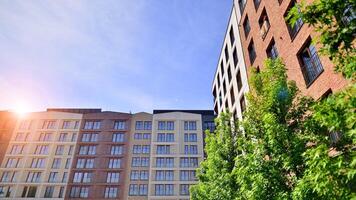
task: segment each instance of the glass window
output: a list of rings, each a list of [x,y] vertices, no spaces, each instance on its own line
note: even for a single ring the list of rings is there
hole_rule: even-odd
[[[114,187],[107,187],[106,186],[105,191],[104,197],[107,198],[117,198],[118,194],[118,188]]]
[[[71,121],[63,121],[62,129],[69,129],[71,124]]]
[[[232,47],[235,40],[234,31],[232,25],[229,32],[230,39],[231,45]]]
[[[143,130],[143,121],[136,121],[135,128],[135,130]]]
[[[56,150],[55,154],[58,155],[63,155],[64,149],[64,145],[58,145],[56,149]]]
[[[54,158],[53,161],[52,165],[52,169],[59,169],[61,164],[61,158]]]
[[[122,155],[123,153],[123,146],[121,145],[113,145],[115,146],[111,146],[111,155]]]
[[[180,187],[180,195],[189,195],[189,184],[181,184]]]
[[[251,29],[250,26],[249,20],[247,16],[246,17],[243,23],[244,32],[246,39]]]
[[[60,135],[58,141],[59,141],[63,142],[67,140],[67,135],[69,134],[65,133],[60,133]]]
[[[48,182],[52,183],[57,182],[57,180],[58,172],[50,172]]]
[[[108,172],[107,175],[107,183],[118,183],[120,178],[120,173],[116,172]]]
[[[114,129],[117,130],[125,130],[126,128],[126,122],[124,121],[115,121],[114,124]]]
[[[159,154],[170,154],[170,145],[157,145],[157,149],[156,153]]]
[[[272,40],[269,46],[266,51],[267,53],[268,58],[275,59],[278,57],[278,51],[275,43],[273,39]]]
[[[44,198],[52,198],[53,196],[54,190],[54,186],[47,186],[45,190]]]
[[[124,142],[124,133],[113,133],[112,141],[115,142]]]
[[[144,121],[144,130],[151,130],[152,128],[152,122],[150,121]]]
[[[113,158],[111,159],[109,159],[109,166],[107,167],[112,168],[120,168],[121,166],[121,159],[115,158],[116,159]]]
[[[158,121],[158,130],[166,130],[166,122],[164,121]]]
[[[256,58],[256,53],[254,43],[255,42],[251,41],[248,47],[249,56],[250,60],[250,61],[251,66],[254,62]]]

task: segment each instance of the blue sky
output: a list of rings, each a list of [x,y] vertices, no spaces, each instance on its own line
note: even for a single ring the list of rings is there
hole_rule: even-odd
[[[92,107],[125,112],[152,111],[152,109],[213,109],[211,85],[231,9],[232,0],[109,0],[64,1],[48,0],[25,1],[2,0],[0,4],[0,110],[15,109],[22,106],[29,111],[39,111],[51,107]]]

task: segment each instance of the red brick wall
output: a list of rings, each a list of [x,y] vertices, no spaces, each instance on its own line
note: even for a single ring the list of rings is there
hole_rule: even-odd
[[[347,82],[343,79],[341,75],[334,73],[332,62],[327,57],[319,55],[324,70],[316,80],[308,87],[306,86],[298,59],[297,54],[309,37],[314,38],[316,34],[311,26],[304,24],[299,31],[294,39],[291,39],[284,16],[289,7],[291,0],[284,0],[279,4],[278,0],[262,0],[257,10],[256,9],[253,0],[247,0],[246,6],[241,18],[239,29],[240,31],[242,45],[244,52],[247,69],[251,67],[248,50],[248,46],[252,38],[253,39],[256,51],[257,57],[252,66],[263,68],[263,62],[267,57],[266,50],[273,37],[277,47],[279,55],[285,63],[287,68],[288,79],[296,81],[297,85],[304,95],[305,94],[311,96],[316,99],[320,98],[325,92],[331,89],[333,92],[340,89],[345,86]],[[265,38],[263,40],[260,34],[260,29],[258,21],[264,8],[265,7],[271,26]],[[251,31],[246,39],[243,26],[243,23],[247,14],[248,16],[251,28]]]

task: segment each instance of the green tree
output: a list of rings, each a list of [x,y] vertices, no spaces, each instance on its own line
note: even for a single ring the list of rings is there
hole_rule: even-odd
[[[238,147],[235,139],[237,135],[241,135],[241,131],[232,129],[230,114],[222,114],[215,122],[217,127],[214,133],[206,132],[206,144],[205,151],[208,157],[204,162],[202,162],[197,174],[200,181],[199,185],[192,187],[191,192],[192,199],[214,199],[219,200],[232,199],[236,196],[238,188],[235,179],[234,175],[232,172],[234,168],[234,160],[238,154]],[[235,124],[237,128],[239,126]]]

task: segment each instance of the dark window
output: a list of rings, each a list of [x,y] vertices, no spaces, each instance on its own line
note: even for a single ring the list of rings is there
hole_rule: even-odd
[[[231,26],[229,34],[230,38],[231,45],[232,47],[235,40],[234,34],[233,27]]]
[[[223,89],[224,95],[225,95],[227,91],[226,90],[226,81],[224,79],[223,84]]]
[[[217,77],[217,84],[219,89],[220,87],[221,84],[220,83],[220,76],[218,72]]]
[[[278,1],[280,5],[283,1],[284,0],[278,0]]]
[[[246,109],[246,105],[244,95],[243,95],[240,100],[241,113],[243,113]]]
[[[238,59],[236,47],[235,48],[233,52],[233,57],[234,65],[236,68],[238,61]]]
[[[260,4],[261,0],[254,0],[254,5],[256,10],[257,10]]]
[[[214,99],[214,103],[215,101],[217,96],[216,87],[214,86],[213,93]]]
[[[235,101],[234,89],[235,88],[231,87],[230,92],[231,104],[234,105]]]
[[[227,112],[229,109],[228,103],[228,99],[226,99],[225,104],[225,108]]]
[[[231,68],[229,64],[228,71],[228,81],[231,82],[232,76],[231,72]]]
[[[28,192],[27,197],[35,197],[36,195],[37,187],[35,186],[30,186]]]
[[[348,5],[348,6],[345,10],[343,14],[342,20],[343,22],[346,26],[349,25],[350,25],[350,24],[354,19],[355,21],[356,15],[355,11],[352,6],[353,5]]]
[[[240,70],[239,70],[236,76],[237,81],[238,91],[240,91],[242,87],[242,83]]]
[[[252,65],[256,58],[256,53],[254,45],[254,43],[255,42],[251,41],[248,47],[249,56],[251,65]]]
[[[251,29],[250,26],[249,20],[247,16],[246,15],[245,21],[244,19],[243,26],[246,39]]]
[[[260,33],[262,38],[264,39],[266,36],[269,30],[270,26],[270,24],[266,10],[264,9],[262,12],[262,13],[259,19]]]
[[[225,49],[225,56],[226,62],[228,62],[229,56],[228,48],[226,44]]]
[[[260,67],[258,65],[256,68],[256,73],[260,73]]]
[[[223,59],[220,64],[221,75],[223,78],[224,74],[224,68]]]
[[[239,0],[238,2],[241,13],[241,16],[243,12],[246,4],[246,0]]]
[[[218,113],[218,106],[219,105],[215,104],[214,111],[217,115]]]
[[[288,20],[287,23],[288,28],[291,38],[294,38],[295,37],[302,26],[303,24],[303,22],[301,18],[299,18],[299,20],[298,18],[294,24],[290,24],[290,23]],[[285,17],[287,16],[291,8],[295,6],[296,5],[295,1],[292,1],[291,5],[290,6],[285,15]]]
[[[298,54],[298,57],[302,65],[301,69],[307,86],[309,86],[318,76],[320,74],[323,72],[323,67],[318,56],[316,48],[311,44],[310,40],[306,43],[306,47]]]
[[[221,108],[222,102],[222,95],[220,90],[219,97],[219,104]]]
[[[278,51],[275,43],[273,39],[272,38],[271,44],[270,42],[269,46],[266,51],[268,58],[275,59],[278,57]]]

